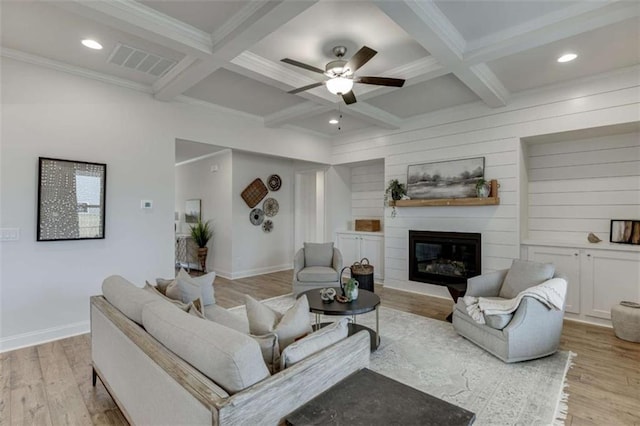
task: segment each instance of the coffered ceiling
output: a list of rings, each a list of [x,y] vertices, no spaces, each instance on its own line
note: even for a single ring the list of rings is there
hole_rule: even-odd
[[[188,97],[261,118],[267,127],[291,126],[330,137],[375,126],[392,129],[418,115],[471,102],[483,102],[492,108],[507,105],[513,93],[640,64],[640,1],[585,1],[505,0],[501,1],[405,0],[376,1],[320,0],[200,0],[18,1],[1,1],[1,43],[3,56],[56,67],[149,92],[162,101],[180,101]],[[353,91],[358,103],[347,105],[323,86],[293,95],[286,91],[328,79],[322,75],[279,61],[287,57],[322,69],[333,59],[332,47],[345,45],[347,60],[364,45],[379,52],[356,72],[356,76],[384,76],[407,80],[401,89],[355,83]],[[79,43],[87,37],[100,42],[104,48],[94,52]],[[578,53],[578,59],[561,65],[555,60],[566,52]],[[156,59],[169,67],[148,71]],[[327,123],[341,114],[340,125]],[[139,52],[123,58],[132,48]]]

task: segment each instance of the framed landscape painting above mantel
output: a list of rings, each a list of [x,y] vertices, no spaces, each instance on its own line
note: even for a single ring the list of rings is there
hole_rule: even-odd
[[[420,164],[408,166],[407,185],[407,196],[413,199],[440,199],[469,198],[476,197],[476,185],[479,180],[484,178],[484,169],[485,161],[484,157]]]

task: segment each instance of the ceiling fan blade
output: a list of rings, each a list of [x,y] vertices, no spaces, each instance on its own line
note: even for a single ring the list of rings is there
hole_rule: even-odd
[[[324,82],[318,82],[309,85],[298,88],[292,90],[287,92],[288,93],[290,94],[294,94],[302,92],[317,87],[324,85]]]
[[[346,94],[342,94],[342,97],[344,101],[347,105],[351,104],[356,103],[356,98],[352,90],[347,93]]]
[[[356,52],[346,65],[346,67],[350,68],[353,73],[365,64],[377,54],[378,52],[366,46],[364,46],[357,52]]]
[[[302,68],[310,71],[322,74],[324,74],[324,70],[322,70],[318,68],[292,59],[286,58],[280,60],[282,61],[282,62]]]
[[[354,82],[359,83],[377,85],[383,86],[402,87],[406,81],[403,79],[390,78],[382,77],[368,77],[360,77],[354,80]]]

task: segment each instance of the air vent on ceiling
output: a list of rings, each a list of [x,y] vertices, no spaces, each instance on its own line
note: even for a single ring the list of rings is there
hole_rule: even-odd
[[[176,64],[176,60],[165,58],[158,55],[147,52],[140,49],[125,45],[121,43],[117,44],[106,62],[119,66],[145,73],[155,77],[160,77],[170,70]]]

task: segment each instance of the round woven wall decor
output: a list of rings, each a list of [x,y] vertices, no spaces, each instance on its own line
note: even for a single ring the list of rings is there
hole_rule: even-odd
[[[266,216],[271,217],[275,216],[278,212],[279,210],[279,204],[277,200],[273,198],[268,198],[264,201],[263,205],[263,209]]]
[[[282,182],[282,181],[279,175],[275,174],[269,176],[267,185],[271,191],[277,191],[281,188]]]
[[[270,220],[265,220],[263,224],[262,223],[262,228],[265,233],[269,233],[272,231],[273,227],[273,222]]]
[[[262,209],[256,208],[250,211],[250,220],[253,225],[258,226],[262,224],[264,219],[264,213]]]

